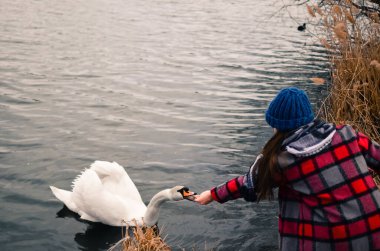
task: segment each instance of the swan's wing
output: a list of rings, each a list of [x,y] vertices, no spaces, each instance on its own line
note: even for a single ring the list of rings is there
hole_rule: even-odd
[[[79,209],[78,213],[81,215],[81,218],[93,221],[98,221],[108,225],[119,226],[123,225],[122,220],[130,220],[130,218],[140,218],[145,214],[146,208],[144,204],[136,201],[127,200],[117,195],[111,193],[105,189],[99,177],[95,171],[91,169],[86,169],[74,182],[73,192],[72,196]]]
[[[99,222],[99,221],[98,219],[91,216],[83,212],[82,213],[80,216],[81,219],[84,220],[90,221],[93,222]]]
[[[142,201],[140,194],[134,183],[129,176],[125,170],[122,166],[115,162],[100,161],[96,161],[91,165],[90,169],[95,171],[99,177],[104,186],[104,188],[114,195],[118,195],[124,198],[133,200]]]
[[[124,176],[126,172],[122,166],[115,162],[101,161],[98,160],[91,164],[90,169],[91,169],[96,172],[99,177],[101,180],[105,177],[111,177],[117,180]]]

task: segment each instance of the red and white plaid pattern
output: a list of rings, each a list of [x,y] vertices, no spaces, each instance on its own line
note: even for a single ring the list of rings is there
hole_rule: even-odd
[[[357,133],[349,126],[337,127],[331,143],[321,151],[308,157],[298,157],[285,151],[279,155],[279,163],[283,178],[279,190],[279,218],[280,250],[367,250],[380,250],[380,193],[369,172],[368,168],[380,172],[380,146],[361,133]],[[222,203],[232,199],[242,197],[246,198],[246,183],[248,174],[231,180],[220,186],[213,188],[211,192],[214,200]]]

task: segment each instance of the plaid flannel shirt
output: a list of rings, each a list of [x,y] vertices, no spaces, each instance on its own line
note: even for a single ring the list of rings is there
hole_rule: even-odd
[[[361,133],[356,132],[351,126],[339,126],[336,130],[329,145],[320,151],[310,156],[297,157],[284,150],[279,156],[279,163],[283,178],[283,182],[279,186],[279,220],[280,250],[339,250],[380,250],[380,192],[369,172],[369,167],[375,171],[380,171],[380,146]],[[245,175],[233,179],[217,187],[211,188],[211,193],[214,200],[223,203],[230,200],[242,197],[249,201],[256,201],[254,189],[252,166],[250,171]]]

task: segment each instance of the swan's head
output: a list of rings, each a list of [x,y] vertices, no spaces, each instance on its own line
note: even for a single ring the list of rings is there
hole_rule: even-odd
[[[176,186],[170,189],[171,200],[176,201],[182,200],[184,199],[191,200],[191,201],[195,199],[194,195],[197,194],[189,190],[190,189],[184,186]]]

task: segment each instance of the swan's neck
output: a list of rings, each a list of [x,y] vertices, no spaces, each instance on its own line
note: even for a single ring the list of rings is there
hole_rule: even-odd
[[[144,223],[148,226],[152,226],[157,223],[158,219],[160,206],[165,202],[171,200],[169,189],[166,189],[159,192],[155,195],[153,197],[149,203],[147,207],[147,210],[144,217]]]

